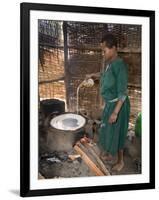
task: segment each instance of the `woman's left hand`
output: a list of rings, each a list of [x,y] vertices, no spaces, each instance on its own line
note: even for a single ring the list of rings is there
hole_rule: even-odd
[[[118,116],[116,112],[115,114],[114,111],[109,118],[108,122],[111,124],[116,122]]]

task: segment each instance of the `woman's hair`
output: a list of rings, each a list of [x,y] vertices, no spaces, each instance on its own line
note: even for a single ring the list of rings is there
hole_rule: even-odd
[[[109,48],[112,48],[113,46],[117,47],[117,42],[116,37],[112,34],[109,33],[105,35],[104,36],[101,41],[102,43],[105,42],[106,42],[106,46]]]

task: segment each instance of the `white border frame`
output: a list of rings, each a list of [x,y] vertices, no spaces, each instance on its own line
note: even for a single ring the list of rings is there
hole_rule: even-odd
[[[146,183],[150,183],[149,164],[150,159],[149,150],[149,115],[149,96],[150,98],[149,89],[149,68],[150,70],[149,63],[150,56],[149,31],[150,30],[149,23],[149,17],[141,17],[123,16],[95,14],[71,13],[66,12],[46,11],[30,11],[30,190],[41,189],[46,189],[65,188],[90,186],[113,185],[127,184]],[[63,20],[68,21],[98,22],[101,23],[137,24],[142,25],[142,86],[142,96],[144,97],[144,101],[142,97],[142,124],[145,124],[142,127],[142,132],[144,132],[144,137],[142,137],[142,174],[134,175],[126,175],[95,177],[91,177],[67,178],[38,180],[38,19],[56,20],[63,21]]]

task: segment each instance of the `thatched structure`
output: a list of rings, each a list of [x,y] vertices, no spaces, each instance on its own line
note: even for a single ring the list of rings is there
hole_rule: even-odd
[[[110,32],[116,35],[118,42],[118,51],[120,55],[129,65],[129,94],[131,102],[131,121],[133,124],[137,114],[141,109],[141,26],[137,25],[132,25],[97,23],[75,22],[39,20],[39,94],[40,100],[56,98],[65,100],[67,107],[67,111],[74,112],[76,111],[76,104],[77,98],[76,93],[78,85],[84,80],[85,74],[90,73],[97,72],[100,70],[102,63],[102,58],[101,51],[99,47],[100,40],[105,33]],[[80,109],[85,110],[92,115],[94,111],[97,113],[101,105],[101,98],[99,92],[99,83],[97,82],[94,87],[81,89],[80,94]]]

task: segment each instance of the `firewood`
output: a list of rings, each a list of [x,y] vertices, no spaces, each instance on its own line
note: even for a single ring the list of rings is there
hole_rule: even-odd
[[[110,174],[108,170],[105,166],[101,159],[99,157],[96,153],[92,147],[92,146],[87,143],[84,143],[84,145],[89,149],[87,150],[91,152],[91,153],[95,158],[98,164],[101,168],[103,172],[107,175],[111,175]]]
[[[100,176],[104,176],[104,174],[94,163],[86,154],[77,144],[74,146],[74,148],[81,156],[81,157],[88,166],[95,174],[95,175]]]
[[[68,156],[72,161],[82,156],[78,154],[74,154],[76,155],[68,155]]]

